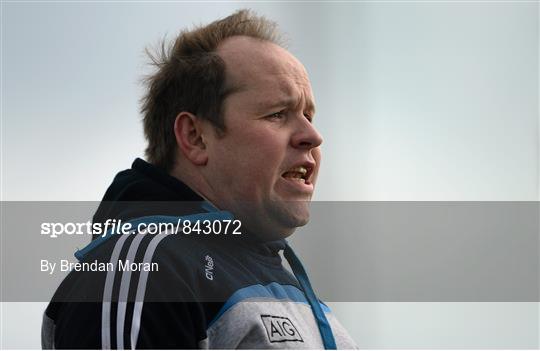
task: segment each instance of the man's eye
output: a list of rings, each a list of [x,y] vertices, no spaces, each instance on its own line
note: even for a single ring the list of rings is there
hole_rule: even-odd
[[[281,119],[285,117],[285,115],[283,111],[278,112],[272,113],[272,114],[267,116],[268,118],[277,119]]]
[[[313,118],[312,116],[308,114],[304,114],[304,117],[311,123],[313,122]]]

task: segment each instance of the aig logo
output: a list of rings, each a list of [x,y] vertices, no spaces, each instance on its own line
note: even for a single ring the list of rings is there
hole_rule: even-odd
[[[270,342],[279,342],[294,341],[303,342],[302,338],[298,331],[289,318],[269,315],[261,315],[262,320],[268,335]]]

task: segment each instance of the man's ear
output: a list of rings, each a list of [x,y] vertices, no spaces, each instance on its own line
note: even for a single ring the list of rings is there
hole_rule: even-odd
[[[193,114],[185,111],[179,113],[176,118],[174,124],[174,131],[177,144],[183,155],[195,165],[205,165],[208,160],[207,147],[203,135],[203,122]]]

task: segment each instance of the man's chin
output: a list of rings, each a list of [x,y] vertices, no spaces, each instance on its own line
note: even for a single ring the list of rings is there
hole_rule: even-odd
[[[236,213],[237,218],[241,219],[244,226],[261,241],[269,241],[283,239],[293,234],[297,228],[305,225],[309,222],[310,214],[309,201],[268,201],[262,206],[258,206],[254,203],[243,203],[242,210]]]
[[[306,225],[309,221],[310,215],[309,201],[296,201],[278,202],[276,201],[269,206],[269,217],[281,228],[290,228],[290,234],[292,234],[296,228]]]

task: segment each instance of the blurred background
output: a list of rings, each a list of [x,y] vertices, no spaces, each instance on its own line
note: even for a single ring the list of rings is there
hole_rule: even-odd
[[[142,156],[145,144],[140,121],[139,102],[144,90],[139,80],[150,70],[143,50],[164,37],[173,38],[180,29],[225,17],[238,8],[249,8],[278,22],[282,31],[287,34],[289,50],[303,62],[309,72],[317,103],[316,125],[324,137],[323,160],[315,201],[539,201],[539,4],[535,1],[469,1],[297,2],[117,2],[2,2],[1,85],[1,188],[3,201],[63,201],[100,200],[116,172],[129,167],[134,158]],[[330,305],[362,349],[419,348],[515,349],[539,347],[539,303],[535,302],[335,302]],[[46,303],[1,303],[2,349],[40,348],[41,315]],[[300,249],[303,241],[295,238]]]

